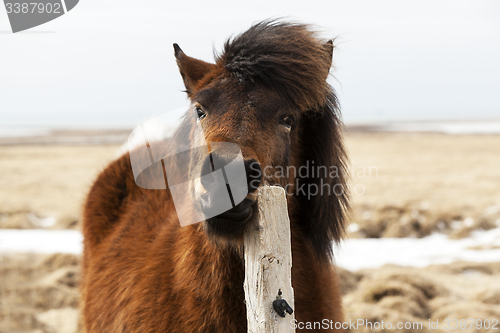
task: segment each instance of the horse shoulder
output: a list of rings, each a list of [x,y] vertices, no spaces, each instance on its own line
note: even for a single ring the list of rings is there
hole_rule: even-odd
[[[129,154],[127,153],[110,163],[98,176],[88,193],[84,207],[83,216],[83,229],[85,248],[93,248],[103,241],[106,237],[113,229],[121,217],[127,213],[126,204],[141,189],[135,184],[131,167]]]

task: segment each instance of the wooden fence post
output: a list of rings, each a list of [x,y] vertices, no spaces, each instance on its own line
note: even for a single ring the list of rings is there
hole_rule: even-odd
[[[258,200],[258,225],[250,225],[244,236],[245,256],[245,277],[244,286],[247,314],[248,332],[257,333],[284,333],[295,332],[290,321],[295,318],[295,312],[291,315],[287,314],[285,318],[279,317],[273,307],[273,302],[278,298],[284,299],[294,310],[294,295],[291,283],[291,273],[292,261],[290,227],[286,201],[286,195],[283,188],[275,186],[264,186],[259,189]]]

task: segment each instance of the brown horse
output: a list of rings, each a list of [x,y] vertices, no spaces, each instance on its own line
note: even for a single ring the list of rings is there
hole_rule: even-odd
[[[286,187],[292,235],[292,283],[295,293],[295,312],[297,322],[341,322],[343,318],[340,293],[335,272],[331,263],[333,242],[342,239],[348,199],[344,174],[346,159],[341,136],[341,124],[336,96],[327,82],[332,59],[333,41],[323,41],[306,25],[277,21],[266,21],[254,25],[246,32],[226,42],[223,51],[213,64],[189,57],[174,43],[175,55],[192,107],[189,111],[197,116],[207,142],[231,142],[240,146],[248,178],[248,196],[230,210],[198,223],[180,227],[170,190],[148,190],[136,186],[128,153],[112,163],[100,174],[88,195],[84,213],[84,260],[82,296],[83,325],[87,332],[247,332],[244,290],[243,231],[257,216],[255,191],[262,183]],[[321,331],[317,326],[305,332]],[[201,181],[201,188],[211,186]]]

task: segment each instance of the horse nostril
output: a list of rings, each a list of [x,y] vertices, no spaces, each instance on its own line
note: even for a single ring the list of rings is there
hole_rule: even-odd
[[[213,164],[215,160],[215,168],[217,169],[224,165],[227,165],[228,163],[223,162],[223,158],[218,155],[216,156],[208,156],[205,160],[202,165],[201,172],[201,183],[205,189],[215,189],[218,183]],[[262,181],[262,172],[261,167],[259,162],[253,159],[249,160],[245,160],[244,163],[245,168],[248,193],[251,193],[258,189]]]
[[[244,162],[245,166],[245,170],[247,175],[248,193],[251,193],[258,189],[261,183],[262,179],[262,172],[261,167],[259,162],[255,160],[248,160]]]
[[[216,179],[215,174],[214,174],[212,169],[213,169],[212,165],[211,156],[208,156],[203,163],[201,170],[201,176],[202,176],[200,180],[202,185],[207,189],[211,188],[212,187],[216,184]]]

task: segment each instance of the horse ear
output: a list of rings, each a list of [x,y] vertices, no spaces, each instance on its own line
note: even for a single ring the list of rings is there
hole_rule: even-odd
[[[298,204],[298,209],[294,209],[295,221],[300,221],[300,228],[309,240],[310,244],[319,260],[330,259],[332,254],[333,241],[341,241],[346,223],[346,215],[349,206],[346,169],[347,159],[342,139],[342,123],[340,119],[336,96],[332,91],[328,94],[326,104],[317,110],[308,111],[303,114],[299,123],[300,149],[299,168],[306,168],[309,172],[306,177],[300,177],[298,185],[298,189],[295,196]]]
[[[183,80],[188,96],[191,97],[196,90],[196,87],[200,80],[209,72],[215,68],[215,65],[187,56],[178,45],[179,44],[173,43],[174,52],[179,70]]]
[[[332,65],[333,60],[333,56],[334,48],[333,40],[329,40],[325,45],[326,51],[327,49],[328,60],[328,64]]]

